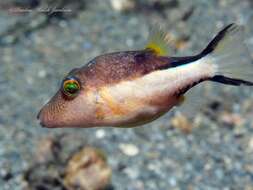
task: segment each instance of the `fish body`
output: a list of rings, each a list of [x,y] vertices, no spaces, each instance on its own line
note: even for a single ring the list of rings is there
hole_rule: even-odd
[[[231,85],[252,85],[253,83],[247,79],[242,78],[241,72],[236,72],[234,64],[234,56],[241,56],[245,49],[235,50],[231,50],[232,54],[228,52],[228,46],[235,43],[233,38],[240,31],[238,26],[232,24],[228,26],[218,34],[210,44],[198,55],[187,57],[168,57],[164,49],[164,45],[157,44],[157,41],[165,40],[158,35],[158,39],[151,41],[144,50],[119,52],[111,53],[99,56],[95,58],[86,65],[80,68],[74,69],[66,76],[61,87],[56,94],[41,110],[38,116],[42,126],[53,128],[58,127],[96,127],[100,126],[123,127],[133,127],[147,123],[156,119],[174,107],[183,103],[185,93],[190,89],[201,82],[209,80]],[[228,61],[230,58],[231,63],[219,67],[218,61]],[[244,67],[251,68],[253,66],[247,60]]]

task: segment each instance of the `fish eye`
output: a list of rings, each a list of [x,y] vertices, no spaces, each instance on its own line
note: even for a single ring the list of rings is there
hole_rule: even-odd
[[[67,97],[74,98],[79,93],[81,86],[80,88],[80,83],[78,79],[74,77],[67,77],[63,82],[62,87],[62,91]]]

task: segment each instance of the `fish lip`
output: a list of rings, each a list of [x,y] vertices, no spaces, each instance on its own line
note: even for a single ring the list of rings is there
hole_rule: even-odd
[[[46,128],[55,128],[57,127],[53,126],[45,124],[46,123],[42,121],[44,120],[40,118],[38,119],[39,121],[39,123],[41,127]]]
[[[47,128],[47,127],[43,122],[39,121],[39,123],[43,128]]]
[[[37,115],[37,120],[39,120],[39,124],[44,128],[50,128],[45,124],[46,123],[42,121],[45,119],[43,119],[41,115],[42,115],[42,112],[43,108],[42,108]]]
[[[37,118],[41,127],[46,128],[60,128],[60,126],[58,126],[54,124],[53,124],[49,121],[45,120],[46,118],[42,116],[41,112],[42,114],[42,108],[37,115]]]
[[[47,127],[42,120],[40,116],[41,114],[41,110],[37,115],[37,120],[39,120],[40,127],[41,125],[44,129],[45,128]]]

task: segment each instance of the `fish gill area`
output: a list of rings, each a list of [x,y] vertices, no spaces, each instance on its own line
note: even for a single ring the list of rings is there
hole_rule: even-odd
[[[170,113],[151,123],[140,127],[129,129],[107,128],[77,129],[48,129],[40,127],[36,117],[39,110],[58,88],[64,75],[73,68],[82,66],[94,57],[107,52],[140,49],[144,47],[150,26],[161,25],[173,40],[171,44],[171,55],[192,55],[201,51],[221,28],[232,22],[245,25],[245,39],[253,60],[253,0],[100,0],[72,0],[8,0],[0,2],[0,190],[166,190],[253,190],[253,89],[249,87],[234,87],[205,83],[205,92],[199,96],[205,100],[205,106],[194,114],[194,121],[190,121],[183,116],[176,116]]]

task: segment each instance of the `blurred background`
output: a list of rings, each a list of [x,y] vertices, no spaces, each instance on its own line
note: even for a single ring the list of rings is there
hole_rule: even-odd
[[[39,110],[58,88],[64,75],[73,68],[84,65],[95,56],[112,51],[133,50],[143,48],[151,26],[157,24],[164,27],[173,40],[171,51],[172,55],[190,55],[200,52],[218,31],[231,22],[245,25],[245,37],[250,53],[253,58],[253,0],[100,0],[71,0],[5,0],[0,2],[0,189],[7,190],[75,190],[164,190],[168,189],[177,190],[228,190],[253,190],[253,96],[252,89],[209,84],[205,84],[205,93],[200,95],[206,100],[206,104],[201,111],[196,111],[193,123],[182,117],[176,117],[169,113],[158,120],[144,126],[131,129],[102,128],[84,129],[49,129],[41,128],[36,120],[36,116]]]

